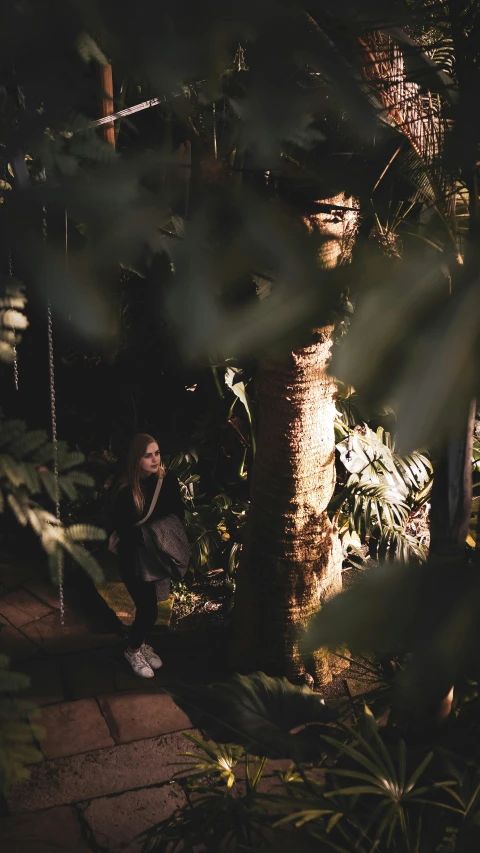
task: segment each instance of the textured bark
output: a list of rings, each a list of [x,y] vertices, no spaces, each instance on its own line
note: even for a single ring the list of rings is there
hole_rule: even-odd
[[[453,436],[443,449],[436,464],[430,511],[430,556],[451,557],[462,557],[465,552],[465,543],[471,519],[472,491],[472,455],[476,407],[473,401],[465,418],[463,435]]]
[[[326,512],[335,484],[334,453],[334,383],[326,373],[331,347],[331,329],[324,329],[316,335],[311,345],[292,354],[286,367],[263,362],[256,377],[256,391],[259,402],[259,428],[256,460],[253,472],[248,540],[239,581],[237,607],[243,617],[243,624],[237,632],[237,655],[264,669],[294,677],[308,671],[324,683],[330,678],[327,657],[319,652],[314,660],[304,661],[298,647],[298,639],[310,616],[326,599],[341,589],[341,553],[340,544]]]
[[[340,543],[326,512],[335,485],[334,401],[335,383],[327,373],[331,350],[333,326],[313,333],[309,345],[291,354],[286,365],[262,363],[254,380],[259,406],[259,428],[251,491],[251,504],[245,545],[237,582],[231,662],[235,668],[259,668],[295,679],[307,673],[323,684],[332,679],[328,653],[320,651],[304,660],[298,643],[310,617],[328,597],[340,591],[342,557]],[[305,220],[309,229],[317,228],[326,238],[318,262],[328,268],[349,261],[358,219],[355,200],[342,194],[331,200],[332,213],[322,213]]]

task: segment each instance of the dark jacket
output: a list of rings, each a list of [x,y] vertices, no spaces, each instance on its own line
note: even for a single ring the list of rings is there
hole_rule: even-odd
[[[121,546],[139,544],[143,542],[141,529],[134,525],[148,513],[158,480],[156,474],[152,474],[140,484],[145,497],[144,508],[140,516],[134,504],[132,490],[128,485],[122,488],[116,496],[113,507],[113,525],[116,532],[119,537]],[[177,515],[183,523],[184,517],[184,506],[182,501],[179,483],[175,475],[171,472],[167,472],[162,484],[156,505],[150,519],[155,520],[171,514]]]

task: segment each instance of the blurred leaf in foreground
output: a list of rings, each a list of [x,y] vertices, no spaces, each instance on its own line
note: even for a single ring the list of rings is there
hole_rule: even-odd
[[[322,240],[318,234],[310,234],[279,205],[263,203],[258,197],[244,193],[241,199],[225,194],[222,205],[214,198],[190,224],[184,240],[175,241],[171,251],[177,278],[168,296],[167,307],[170,318],[182,332],[180,341],[185,357],[190,360],[205,359],[210,355],[220,360],[246,354],[264,356],[281,357],[306,340],[312,328],[327,325],[338,302],[345,270],[323,270],[318,261]],[[228,297],[241,277],[249,274],[276,280],[268,299],[253,299],[231,305]]]
[[[410,705],[424,706],[436,698],[441,699],[460,675],[477,671],[480,651],[480,632],[477,603],[480,595],[480,577],[477,563],[470,563],[465,560],[437,560],[421,565],[404,566],[392,564],[371,570],[351,588],[327,602],[312,619],[304,643],[308,652],[321,647],[337,648],[344,645],[353,653],[375,653],[381,655],[396,653],[411,653],[411,659],[399,684],[401,699]]]
[[[334,352],[331,371],[343,381],[351,385],[370,402],[390,402],[398,415],[397,442],[400,452],[407,452],[418,447],[438,444],[458,426],[458,421],[475,390],[479,374],[477,343],[480,330],[480,318],[476,309],[480,294],[479,280],[463,281],[459,271],[452,284],[447,275],[445,264],[429,251],[424,258],[405,261],[373,260],[367,265],[365,279],[358,284],[358,303],[348,333]]]

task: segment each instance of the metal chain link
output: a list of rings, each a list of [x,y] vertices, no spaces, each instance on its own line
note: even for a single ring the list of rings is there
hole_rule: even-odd
[[[12,342],[13,358],[14,382],[16,391],[20,390],[19,389],[18,360],[16,341],[16,331],[14,326],[11,327],[13,336]],[[11,279],[13,276],[13,271],[11,250],[9,247],[8,256],[8,274]]]
[[[14,382],[16,391],[20,390],[19,389],[18,360],[16,334],[16,330],[13,324],[11,328],[13,336],[12,343],[13,359]],[[8,255],[8,274],[11,279],[13,276],[13,270],[11,249],[9,246]],[[5,160],[4,167],[4,180],[7,181],[8,177],[8,168]]]
[[[55,511],[57,522],[60,522],[60,500],[59,477],[59,461],[57,431],[56,410],[55,379],[54,351],[53,342],[53,328],[51,303],[48,299],[47,309],[48,350],[49,368],[49,377],[51,420],[53,455],[54,491],[55,495]],[[63,577],[63,564],[62,555],[59,549],[57,565],[60,606],[60,613],[61,625],[64,626],[64,600]],[[47,223],[45,206],[42,207],[42,222],[43,238],[46,243],[47,237]]]

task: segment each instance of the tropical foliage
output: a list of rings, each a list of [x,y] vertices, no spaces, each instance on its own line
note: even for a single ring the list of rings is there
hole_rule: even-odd
[[[306,332],[349,317],[348,331],[335,349],[331,370],[372,404],[393,402],[398,418],[397,455],[380,434],[353,430],[350,450],[340,441],[339,451],[349,464],[355,454],[360,470],[350,471],[338,511],[342,528],[376,540],[378,553],[407,556],[414,548],[404,528],[410,508],[425,498],[430,463],[412,449],[430,446],[448,473],[437,503],[444,511],[446,531],[457,530],[456,546],[425,566],[386,566],[323,607],[306,639],[309,651],[346,644],[352,650],[413,651],[403,686],[409,696],[438,700],[478,662],[478,556],[465,550],[461,502],[471,505],[459,459],[468,451],[466,413],[479,387],[478,169],[479,125],[475,111],[479,82],[479,11],[476,3],[416,0],[379,5],[378,0],[309,4],[257,0],[237,6],[217,2],[169,5],[143,0],[121,15],[112,0],[79,3],[53,0],[26,4],[8,2],[0,39],[3,60],[0,128],[4,177],[12,176],[11,190],[2,182],[0,248],[6,271],[10,252],[18,275],[51,300],[57,318],[71,317],[72,329],[106,346],[118,332],[119,309],[104,271],[119,263],[154,279],[164,312],[176,329],[182,359],[218,365],[233,356],[282,357],[304,341]],[[335,732],[334,744],[319,732],[317,741],[354,764],[357,782],[342,789],[328,771],[319,798],[298,757],[298,774],[319,807],[311,820],[311,799],[278,816],[315,833],[323,847],[371,849],[377,841],[395,850],[468,849],[471,816],[476,820],[477,767],[462,765],[460,782],[451,769],[424,783],[434,763],[396,744],[383,746],[367,712],[362,731]],[[94,565],[77,541],[89,531],[59,526],[53,514],[36,506],[31,495],[52,493],[51,457],[43,439],[16,453],[7,429],[1,489],[20,523],[33,525],[55,568],[61,547],[94,572]],[[99,87],[72,91],[72,80],[92,80],[107,58],[132,81],[128,92],[159,99],[148,148],[135,151],[130,125],[123,123],[115,152],[95,136],[90,115]],[[326,241],[317,230],[299,224],[325,212],[334,219],[345,215],[345,207],[331,202],[340,192],[355,201],[363,216],[351,264],[327,270],[317,262]],[[205,523],[191,512],[197,563],[207,565],[211,549],[230,531],[222,513],[231,512],[223,499]],[[0,356],[12,357],[12,326],[20,328],[21,318],[2,313]],[[56,230],[66,212],[76,240],[66,263]],[[435,816],[453,802],[451,824],[435,824]],[[185,470],[185,497],[192,505],[193,476]],[[66,472],[61,488],[76,495],[76,484]],[[69,471],[67,453],[60,452],[59,463]],[[69,74],[76,61],[85,73]],[[241,390],[228,372],[231,390]]]
[[[28,324],[24,311],[26,303],[26,298],[23,286],[10,275],[0,280],[0,361],[13,362],[17,347],[22,341],[20,332],[24,331]]]
[[[100,580],[103,575],[98,564],[83,543],[87,541],[106,539],[105,531],[88,524],[74,524],[65,526],[48,507],[57,500],[57,481],[54,471],[55,463],[54,448],[43,431],[28,431],[25,424],[18,420],[5,420],[2,415],[0,422],[0,512],[7,512],[9,508],[18,523],[24,527],[29,525],[38,537],[42,547],[48,558],[52,578],[56,581],[66,553],[95,579]],[[93,488],[94,482],[90,476],[78,469],[85,461],[82,453],[68,451],[65,442],[58,442],[58,499],[65,495],[71,501],[79,500],[82,490]]]
[[[246,518],[249,503],[231,497],[226,493],[217,494],[210,502],[205,502],[205,494],[199,491],[201,477],[193,471],[198,458],[194,450],[186,453],[180,453],[171,460],[165,460],[170,470],[175,473],[179,480],[185,507],[185,518],[186,528],[192,547],[192,568],[202,573],[215,567],[214,561],[223,563],[223,567],[228,574],[233,575],[238,561],[241,548],[241,531]]]
[[[406,524],[411,513],[424,505],[430,496],[433,468],[427,456],[417,451],[403,456],[396,453],[393,438],[383,427],[378,427],[375,433],[367,424],[352,429],[338,419],[336,425],[336,446],[341,464],[348,474],[346,481],[331,501],[330,510],[343,541],[344,551],[358,552],[360,546],[368,540],[370,547],[370,555],[382,560],[391,555],[406,562],[411,556],[424,560],[428,554],[425,545],[406,531]]]
[[[18,698],[17,694],[29,686],[30,679],[26,675],[12,671],[9,667],[9,660],[5,655],[0,655],[0,793],[4,794],[13,785],[26,778],[28,774],[25,765],[31,764],[41,759],[41,754],[35,743],[35,739],[42,731],[35,721],[39,711],[31,702]]]
[[[284,687],[283,681],[257,675],[216,685],[196,695],[193,711],[190,692],[180,688],[173,695],[191,717],[192,723],[202,722],[204,732],[219,742],[189,736],[194,748],[187,753],[178,775],[193,795],[188,804],[143,835],[143,851],[193,850],[198,843],[207,851],[249,849],[315,851],[402,853],[425,851],[466,853],[478,839],[480,772],[478,749],[470,752],[476,729],[473,718],[478,700],[471,695],[458,707],[451,731],[436,743],[421,745],[407,726],[380,726],[369,707],[357,701],[352,722],[343,722],[340,708],[336,720],[325,727],[326,711],[319,698],[306,688]],[[292,759],[292,737],[309,738],[311,754],[298,754]],[[290,766],[269,767],[273,730],[276,734],[274,756],[293,760]],[[319,710],[313,719],[325,718],[322,724],[310,723],[314,704]],[[466,737],[459,743],[458,736],[462,730]],[[257,696],[258,705],[251,702],[251,695]],[[298,731],[289,736],[285,727]],[[254,744],[253,756],[246,743]],[[272,769],[278,780],[272,785]],[[215,712],[215,699],[222,707]]]

